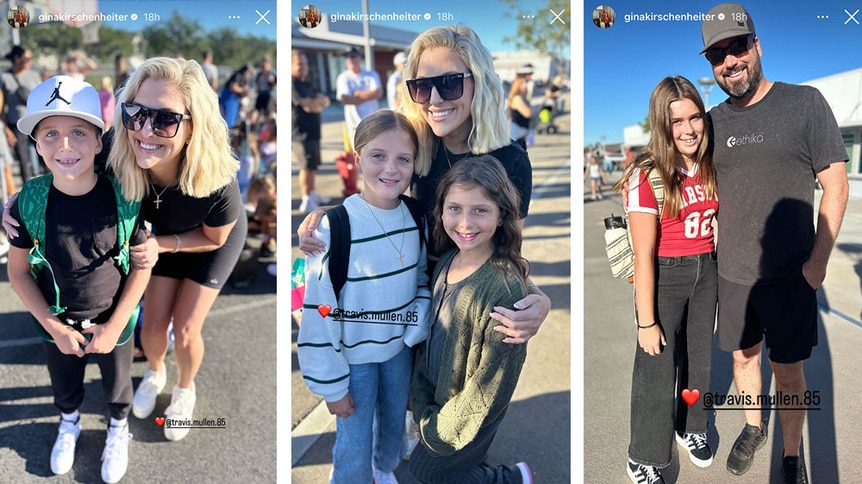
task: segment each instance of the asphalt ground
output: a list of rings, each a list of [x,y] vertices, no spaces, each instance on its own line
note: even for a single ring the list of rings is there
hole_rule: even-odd
[[[569,115],[564,113],[555,120],[561,132],[553,135],[537,134],[535,146],[528,149],[533,168],[533,194],[524,232],[524,255],[531,261],[531,277],[552,300],[552,310],[538,334],[530,340],[527,359],[507,415],[487,456],[490,464],[512,464],[525,460],[530,466],[538,483],[568,483],[581,472],[572,473],[570,465],[571,447],[571,369],[570,362],[571,324],[570,281],[571,183],[570,128]],[[296,341],[298,328],[294,322],[292,336],[291,399],[291,481],[298,484],[327,482],[332,460],[331,450],[335,439],[335,421],[318,396],[310,393],[303,381],[296,358]],[[331,107],[324,115],[322,150],[323,164],[317,173],[316,191],[339,202],[343,185],[332,162],[341,148],[341,107]],[[299,212],[298,165],[292,165],[292,222],[295,229],[304,216]],[[401,484],[415,484],[403,461],[395,473]],[[294,228],[291,233],[293,258],[300,257]]]
[[[808,391],[819,392],[820,403],[809,406],[803,438],[803,452],[811,483],[860,482],[862,437],[858,431],[862,401],[859,397],[862,379],[859,369],[859,349],[862,344],[862,200],[855,198],[850,200],[840,233],[830,259],[826,280],[819,290],[818,344],[804,365]],[[589,188],[584,186],[584,332],[584,443],[584,482],[617,483],[629,482],[625,472],[629,435],[631,374],[637,343],[633,319],[632,286],[612,277],[604,250],[603,217],[623,213],[621,198],[605,185],[605,200],[589,201]],[[668,483],[770,483],[779,481],[783,445],[776,411],[764,411],[764,418],[769,418],[769,437],[766,447],[757,452],[751,470],[739,478],[726,471],[726,460],[732,444],[744,426],[744,417],[741,410],[724,405],[711,412],[708,439],[716,460],[706,469],[695,467],[675,443],[672,464],[662,473]],[[715,393],[736,395],[732,377],[732,358],[714,343],[710,391]],[[765,357],[762,366],[764,392],[775,394],[775,384]],[[620,176],[618,171],[608,181],[614,181]]]
[[[224,419],[224,428],[193,429],[185,439],[177,442],[167,441],[155,420],[170,403],[170,392],[177,379],[176,366],[170,354],[166,361],[168,378],[166,388],[158,398],[153,417],[141,420],[129,415],[130,432],[134,435],[129,448],[129,467],[123,482],[206,482],[229,483],[276,482],[276,324],[276,279],[266,273],[266,262],[261,262],[252,285],[241,289],[226,285],[208,316],[202,331],[207,353],[196,379],[197,397],[194,419]],[[77,444],[75,465],[65,476],[54,476],[50,470],[49,459],[59,423],[59,411],[55,408],[42,344],[33,331],[28,313],[9,285],[4,264],[0,268],[0,360],[0,483],[54,482],[59,483],[100,483],[100,460],[106,436],[108,412],[102,394],[98,365],[88,364],[85,379],[86,397],[80,409],[82,430]],[[132,365],[133,384],[137,388],[147,364],[142,361]]]

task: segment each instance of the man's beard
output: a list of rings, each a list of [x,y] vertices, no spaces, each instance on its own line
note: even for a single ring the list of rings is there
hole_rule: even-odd
[[[763,78],[763,74],[759,57],[756,57],[752,62],[748,63],[746,69],[748,74],[747,79],[734,82],[722,77],[723,82],[719,82],[719,85],[724,92],[733,99],[749,99],[757,89]]]

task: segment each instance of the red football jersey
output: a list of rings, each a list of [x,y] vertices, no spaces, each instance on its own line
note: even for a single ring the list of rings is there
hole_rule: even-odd
[[[675,257],[700,254],[714,250],[714,235],[712,223],[719,206],[717,199],[706,200],[696,166],[694,172],[688,173],[684,169],[678,168],[686,177],[682,187],[683,200],[682,207],[677,217],[662,217],[658,233],[658,256],[667,257]],[[658,203],[646,174],[643,170],[634,170],[629,181],[629,188],[625,202],[627,212],[642,212],[658,215]]]

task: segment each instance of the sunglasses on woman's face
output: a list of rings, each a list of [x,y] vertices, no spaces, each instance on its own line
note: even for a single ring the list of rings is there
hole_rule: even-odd
[[[716,47],[706,50],[705,56],[712,66],[717,66],[723,63],[728,53],[736,57],[741,56],[749,50],[749,42],[754,38],[753,34],[748,36],[740,37],[733,40],[725,47]]]
[[[151,128],[156,136],[164,138],[172,138],[176,136],[179,125],[183,119],[190,119],[191,115],[177,113],[166,110],[148,108],[144,106],[134,103],[122,103],[122,121],[125,128],[132,131],[137,131],[141,130],[148,119],[150,120]]]
[[[410,96],[415,103],[421,104],[430,101],[432,87],[436,88],[439,96],[446,101],[450,101],[458,99],[463,95],[464,78],[468,77],[472,77],[472,73],[457,73],[433,77],[408,80],[406,82]]]

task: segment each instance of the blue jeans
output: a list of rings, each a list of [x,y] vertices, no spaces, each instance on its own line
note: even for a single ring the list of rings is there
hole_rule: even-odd
[[[699,255],[680,257],[657,257],[655,302],[656,318],[662,328],[667,344],[659,355],[651,356],[638,346],[636,351],[632,381],[631,404],[631,430],[629,458],[640,464],[663,467],[670,463],[674,431],[704,434],[707,430],[707,414],[700,399],[690,408],[678,394],[684,389],[698,390],[702,393],[710,390],[710,377],[712,338],[715,325],[717,294],[717,271],[715,257],[711,252]]]
[[[412,349],[406,346],[396,356],[386,362],[350,365],[350,375],[349,392],[356,406],[356,411],[350,418],[336,418],[336,440],[333,450],[333,473],[331,482],[335,484],[360,484],[372,482],[372,456],[374,466],[384,472],[393,472],[401,459],[401,445],[404,428],[404,418],[407,407],[413,359]]]

